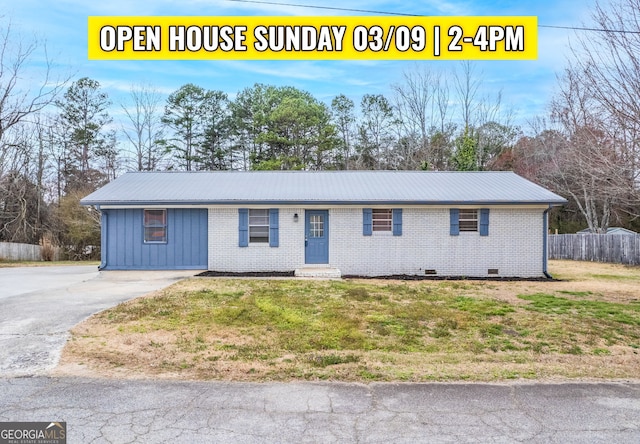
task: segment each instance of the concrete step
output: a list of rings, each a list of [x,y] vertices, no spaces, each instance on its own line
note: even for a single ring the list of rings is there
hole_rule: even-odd
[[[295,270],[294,276],[298,277],[319,278],[328,278],[337,279],[341,278],[341,273],[339,269],[330,267],[323,267],[303,267]]]

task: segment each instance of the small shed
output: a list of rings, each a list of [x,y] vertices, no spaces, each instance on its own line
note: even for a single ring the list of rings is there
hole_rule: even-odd
[[[621,227],[608,227],[606,233],[604,234],[611,235],[637,235],[638,233],[634,231]],[[595,234],[588,228],[576,232],[578,233],[575,234]]]

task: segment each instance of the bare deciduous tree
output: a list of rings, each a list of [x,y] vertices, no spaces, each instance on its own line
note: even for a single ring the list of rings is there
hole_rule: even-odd
[[[46,47],[36,40],[26,42],[18,35],[12,35],[11,22],[4,24],[0,23],[0,144],[2,144],[5,133],[13,127],[24,121],[28,116],[33,115],[52,103],[64,87],[68,79],[52,79],[51,62],[47,56]],[[27,66],[38,55],[38,50],[44,50],[45,69],[36,82],[31,80]]]
[[[573,81],[580,84],[591,100],[591,106],[597,107],[597,114],[604,123],[602,130],[613,143],[616,162],[622,162],[624,168],[616,170],[615,181],[627,190],[618,190],[617,197],[635,217],[640,216],[640,102],[640,19],[640,0],[616,0],[605,5],[596,4],[593,19],[596,27],[605,31],[579,34],[579,43],[574,49],[574,61],[570,69],[573,73]],[[610,160],[607,153],[605,157]]]
[[[455,89],[458,97],[462,120],[465,128],[469,128],[477,124],[477,112],[479,108],[479,103],[476,98],[480,84],[481,83],[475,71],[475,68],[471,61],[465,61],[461,63],[461,73],[457,73],[454,77],[455,81]]]
[[[166,147],[160,142],[164,136],[161,123],[162,99],[159,93],[150,86],[139,86],[131,89],[130,95],[132,102],[131,106],[121,105],[130,123],[129,128],[124,128],[123,132],[133,147],[136,163],[137,171],[152,171],[158,169],[163,158],[167,153]]]
[[[595,233],[605,233],[609,225],[613,207],[619,204],[627,195],[632,185],[629,181],[629,166],[618,150],[616,138],[611,135],[610,123],[601,110],[600,104],[584,86],[580,73],[568,68],[561,82],[562,89],[552,104],[553,117],[563,136],[565,142],[555,145],[552,151],[549,146],[539,146],[534,148],[546,155],[545,169],[541,174],[542,179],[560,193],[571,197],[585,220],[590,230]]]
[[[10,21],[0,18],[0,239],[18,242],[37,242],[42,232],[43,216],[45,209],[42,199],[42,181],[45,165],[45,157],[38,144],[34,129],[40,112],[55,100],[68,79],[52,79],[51,63],[48,57],[45,45],[35,39],[23,39],[12,27]],[[44,59],[44,68],[35,68],[31,62]]]
[[[440,73],[423,68],[416,67],[403,73],[402,83],[391,85],[395,95],[395,107],[402,131],[399,139],[405,143],[398,144],[401,150],[401,167],[405,169],[413,169],[422,164],[427,165],[432,168],[440,166],[439,145],[431,143],[436,133],[444,131],[448,104],[448,91],[446,82]]]

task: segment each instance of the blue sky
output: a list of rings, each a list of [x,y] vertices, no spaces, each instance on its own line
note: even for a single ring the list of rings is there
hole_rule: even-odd
[[[380,61],[93,61],[87,60],[87,17],[93,15],[189,15],[204,16],[229,15],[370,15],[365,14],[283,6],[251,4],[220,0],[164,0],[148,1],[114,0],[88,2],[84,0],[20,0],[2,8],[0,23],[5,24],[10,19],[13,31],[27,41],[35,37],[45,42],[49,57],[55,62],[57,73],[73,75],[74,79],[86,76],[99,81],[114,103],[111,114],[118,120],[121,103],[126,102],[132,85],[148,84],[167,95],[187,82],[209,89],[221,90],[233,97],[239,91],[256,83],[293,86],[310,92],[318,99],[328,103],[338,94],[345,94],[358,103],[363,94],[384,94],[391,98],[391,84],[399,82],[403,71],[416,65],[450,74],[459,64],[455,62],[433,61],[414,62]],[[503,103],[512,109],[515,122],[523,126],[534,116],[544,114],[557,82],[555,77],[565,67],[570,43],[576,41],[575,31],[539,28],[539,58],[534,61],[493,61],[475,62],[475,72],[481,74],[483,81],[482,95],[494,96],[501,90]],[[344,0],[333,5],[348,8],[437,16],[528,15],[537,16],[540,25],[579,26],[588,22],[593,1],[569,0],[545,0],[524,2],[504,1],[485,2],[474,0],[464,1],[428,0],[417,2],[362,0]],[[283,0],[283,2],[310,5],[329,5],[325,2],[310,0]],[[37,77],[38,66],[30,66],[33,78]]]

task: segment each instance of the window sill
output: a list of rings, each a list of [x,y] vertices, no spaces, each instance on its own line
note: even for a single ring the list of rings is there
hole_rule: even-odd
[[[372,234],[373,237],[391,237],[393,236],[393,232],[391,231],[373,231]]]

